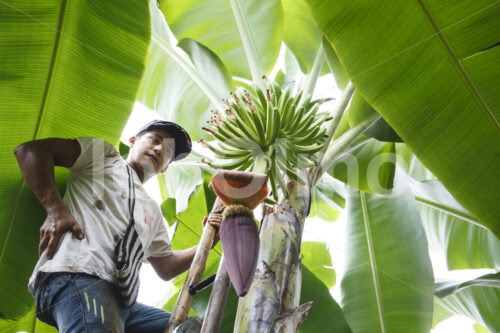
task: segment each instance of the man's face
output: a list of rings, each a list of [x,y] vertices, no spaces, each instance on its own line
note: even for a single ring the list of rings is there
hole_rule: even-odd
[[[174,156],[175,150],[175,140],[168,132],[159,129],[155,129],[142,134],[139,138],[131,137],[131,147],[128,160],[141,166],[146,176],[147,175],[153,175],[165,171]]]

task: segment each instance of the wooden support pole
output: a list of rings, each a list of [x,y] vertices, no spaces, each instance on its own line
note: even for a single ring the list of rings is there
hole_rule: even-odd
[[[173,310],[171,318],[164,332],[167,333],[172,333],[176,327],[185,321],[192,303],[193,297],[189,292],[190,286],[194,286],[200,281],[205,269],[206,261],[217,230],[208,223],[206,223],[203,229],[203,233],[197,248],[195,256],[191,265],[187,276]],[[211,213],[216,212],[222,209],[223,205],[221,201],[217,199],[212,209]]]
[[[224,257],[222,257],[220,261],[219,266],[210,297],[200,333],[208,333],[219,332],[230,286],[230,279],[226,267]]]

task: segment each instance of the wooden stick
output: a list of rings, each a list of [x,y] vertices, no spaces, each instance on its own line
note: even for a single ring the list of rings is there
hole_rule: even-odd
[[[173,310],[172,315],[164,332],[167,333],[172,333],[176,327],[185,321],[192,303],[193,297],[189,292],[190,286],[196,285],[200,280],[205,269],[206,261],[217,230],[208,223],[206,223],[203,229],[203,233],[197,248],[195,256],[191,265],[187,276]],[[210,213],[218,211],[224,206],[218,197]]]
[[[200,333],[206,333],[219,332],[230,286],[230,279],[226,267],[224,257],[222,257],[219,266],[216,277],[206,311],[202,327]]]

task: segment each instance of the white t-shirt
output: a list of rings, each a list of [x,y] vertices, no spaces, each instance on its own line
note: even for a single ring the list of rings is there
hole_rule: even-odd
[[[47,259],[45,250],[39,258],[29,282],[29,290],[33,295],[37,272],[81,272],[97,276],[107,281],[115,283],[114,245],[124,234],[129,222],[129,210],[128,201],[129,195],[128,176],[126,162],[120,155],[113,145],[101,139],[86,137],[77,139],[81,147],[81,154],[70,169],[66,192],[63,200],[79,224],[84,234],[83,240],[79,240],[70,232],[65,233],[60,240],[58,248],[51,261]],[[135,226],[145,251],[144,258],[168,256],[172,254],[171,246],[166,226],[159,206],[145,191],[139,178],[134,170],[130,168],[135,187],[135,206],[134,210]]]

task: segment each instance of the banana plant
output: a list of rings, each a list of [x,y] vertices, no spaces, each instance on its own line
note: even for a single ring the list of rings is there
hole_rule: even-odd
[[[237,1],[214,1],[205,7],[191,1],[179,8],[176,3],[165,1],[159,4],[165,17],[174,36],[181,40],[179,47],[186,38],[194,39],[203,47],[212,51],[204,60],[222,71],[235,72],[245,77],[235,79],[240,86],[231,93],[211,99],[213,109],[206,125],[200,126],[210,135],[199,142],[213,152],[212,157],[202,161],[215,168],[224,168],[268,173],[274,206],[270,208],[261,222],[261,236],[270,238],[263,238],[254,286],[245,297],[240,299],[234,326],[234,331],[249,330],[267,331],[281,327],[289,327],[295,321],[295,330],[309,312],[307,307],[299,306],[301,278],[300,252],[303,226],[309,211],[313,191],[323,177],[336,159],[367,142],[368,138],[361,134],[381,117],[375,112],[369,113],[359,120],[345,123],[349,114],[353,117],[361,112],[355,109],[345,112],[355,90],[352,84],[345,83],[346,89],[333,111],[319,110],[324,100],[312,100],[312,96],[317,79],[324,68],[341,68],[330,45],[325,45],[320,32],[314,28],[315,50],[305,83],[283,89],[279,84],[262,76],[269,73],[269,68],[263,69],[257,45],[263,42],[261,35],[255,35],[256,22],[262,18],[252,12],[249,3]],[[239,42],[234,43],[234,35],[229,38],[214,38],[205,33],[205,27],[210,26],[210,11],[229,14]],[[226,42],[244,53],[248,62],[248,69],[242,72],[240,64],[227,63],[223,70],[221,65],[232,50],[221,47]],[[202,88],[207,80],[202,69],[193,60],[187,73],[194,84]],[[193,59],[191,51],[170,45],[169,52],[165,52],[165,56],[175,52],[175,58],[186,57],[185,52]],[[432,297],[423,301],[428,306],[421,320],[424,327],[432,315]],[[254,307],[258,298],[258,290],[264,290],[270,298],[264,301],[270,306]],[[274,36],[281,28],[278,20],[267,21],[270,36]],[[296,9],[291,12],[310,22],[310,27],[314,26],[307,12]],[[428,273],[431,262],[423,256],[418,260]],[[422,281],[428,287],[433,285],[427,272]],[[184,20],[189,21],[196,17],[199,25],[186,25]],[[304,2],[288,2],[292,6],[306,7]],[[258,327],[247,326],[257,322],[266,324]],[[424,233],[420,231],[418,240],[422,241]],[[206,313],[220,311],[224,309],[211,309]],[[342,330],[351,331],[346,323]],[[401,231],[409,236],[409,228]],[[174,243],[182,234],[174,235]],[[269,2],[267,6],[273,7],[274,2]],[[364,277],[370,281],[370,274]],[[192,117],[185,120],[192,122]]]
[[[403,118],[407,127],[401,127],[389,114],[401,106],[396,98],[392,98],[394,105],[380,103],[372,96],[385,96],[384,92],[364,84],[360,71],[354,72],[346,66],[357,59],[369,59],[370,51],[351,55],[347,61],[338,55],[339,47],[353,51],[359,36],[335,41],[342,34],[330,35],[328,26],[341,27],[328,21],[332,8],[353,10],[351,16],[357,18],[353,6],[337,2],[321,6],[320,2],[292,0],[281,1],[283,12],[277,8],[276,2],[214,1],[201,5],[195,1],[187,1],[181,6],[172,0],[159,3],[175,39],[191,38],[212,51],[220,59],[238,87],[211,100],[213,112],[204,116],[201,127],[206,133],[201,143],[213,153],[203,162],[216,168],[268,172],[276,209],[286,215],[285,235],[295,235],[289,243],[276,232],[273,244],[262,242],[261,258],[295,257],[284,265],[280,261],[275,267],[261,264],[257,278],[263,282],[273,271],[278,295],[278,305],[269,298],[269,304],[275,307],[269,318],[263,311],[244,311],[256,300],[251,291],[240,301],[235,330],[245,330],[247,323],[260,320],[267,323],[269,329],[299,304],[298,300],[291,296],[298,283],[291,282],[288,290],[285,276],[298,276],[292,269],[296,262],[301,233],[291,233],[290,229],[301,230],[310,206],[316,210],[327,201],[334,220],[346,201],[353,202],[345,192],[329,188],[324,196],[320,186],[331,176],[360,191],[356,208],[364,213],[358,217],[365,227],[349,231],[371,239],[360,251],[368,256],[365,260],[371,263],[363,276],[364,282],[375,286],[367,301],[354,301],[353,293],[346,294],[341,305],[350,326],[355,325],[356,312],[351,313],[349,307],[362,309],[367,304],[374,304],[363,318],[373,318],[374,331],[391,331],[398,319],[392,318],[390,308],[399,304],[383,304],[391,287],[384,286],[385,271],[388,275],[396,264],[386,260],[378,248],[384,241],[373,239],[379,227],[370,214],[369,196],[378,207],[387,195],[386,210],[398,205],[395,195],[402,187],[405,193],[412,193],[409,203],[398,206],[407,213],[418,216],[413,223],[415,230],[402,229],[400,235],[406,241],[419,234],[415,249],[423,253],[427,247],[426,235],[430,243],[443,242],[443,237],[435,239],[438,229],[428,228],[422,233],[421,222],[439,219],[439,214],[424,215],[423,206],[448,214],[456,213],[436,198],[427,201],[412,183],[395,170],[394,163],[406,158],[414,162],[414,152],[420,155],[425,164],[434,167],[438,161],[438,153],[428,155],[436,146],[429,143],[424,152],[405,131],[412,125],[412,131],[425,131],[424,122],[413,119],[409,113]],[[425,268],[417,271],[423,284],[408,311],[414,313],[414,318],[401,320],[421,331],[430,330],[432,315],[432,277],[429,259],[423,256],[416,261]],[[321,101],[304,100],[314,90],[317,77],[326,70],[334,74],[338,86],[345,89],[334,110],[314,109]],[[307,76],[293,84],[292,71],[280,70],[275,78],[270,77],[269,56],[276,61],[277,47],[276,40],[284,42],[286,66],[292,58]],[[491,219],[477,218],[477,208],[474,214],[463,208],[466,224],[473,223],[494,239],[495,225]],[[460,176],[454,181],[441,173],[438,177],[460,200],[461,204],[472,210],[471,202],[452,182],[459,183]],[[495,259],[490,250],[485,250],[484,259],[470,259],[463,253],[453,255],[449,245],[444,251],[458,260],[468,262],[482,260],[480,265],[494,267]],[[277,220],[276,211],[270,210],[262,221],[263,230],[273,230],[271,220]],[[402,60],[389,58],[387,63],[403,69],[412,62],[402,56]],[[418,92],[408,88],[406,95],[426,101],[425,89]],[[207,79],[200,67],[191,77],[193,84]],[[377,173],[369,174],[370,162],[378,158]],[[370,28],[360,31],[345,23],[346,30],[368,35]],[[418,58],[425,50],[410,48],[407,52]],[[496,10],[494,5],[487,5],[481,17]],[[422,71],[432,73],[435,69],[432,63],[427,63]],[[482,207],[490,211],[495,208],[490,198]],[[390,82],[391,71],[385,70],[380,76]],[[417,179],[430,175],[434,176],[424,167]],[[368,20],[376,10],[370,9],[362,18]],[[447,136],[447,145],[459,142],[452,136]],[[359,170],[359,178],[351,177],[352,168]],[[459,232],[464,236],[476,231],[468,229]],[[414,281],[401,279],[402,283],[415,286]],[[403,144],[393,144],[401,141],[409,143],[411,151]],[[394,220],[391,225],[395,230],[401,227]],[[492,29],[493,23],[487,23],[483,30]],[[353,99],[354,86],[348,83],[350,78],[357,89]],[[346,282],[346,287],[356,290],[356,286]],[[408,184],[396,189],[395,182]],[[441,83],[446,84],[446,75],[441,75]],[[263,57],[263,45],[270,51]],[[481,174],[474,165],[474,177]],[[354,223],[355,209],[348,223]],[[267,8],[265,16],[257,8]],[[414,163],[406,166],[411,174]],[[358,260],[352,260],[349,265],[356,266]],[[358,6],[370,6],[360,0]],[[238,54],[237,59],[246,61],[234,61],[233,54]],[[269,81],[262,80],[262,75],[269,76]],[[411,295],[401,288],[401,295]],[[220,26],[212,17],[222,20]],[[419,311],[416,304],[425,304]],[[375,277],[377,270],[382,271],[379,277]],[[378,82],[377,77],[371,77],[372,82]],[[463,135],[457,128],[457,138]],[[412,8],[404,14],[411,16]],[[366,41],[363,46],[374,47]],[[277,266],[286,267],[282,272]],[[192,122],[190,115],[185,121]],[[475,262],[469,267],[478,267]]]

